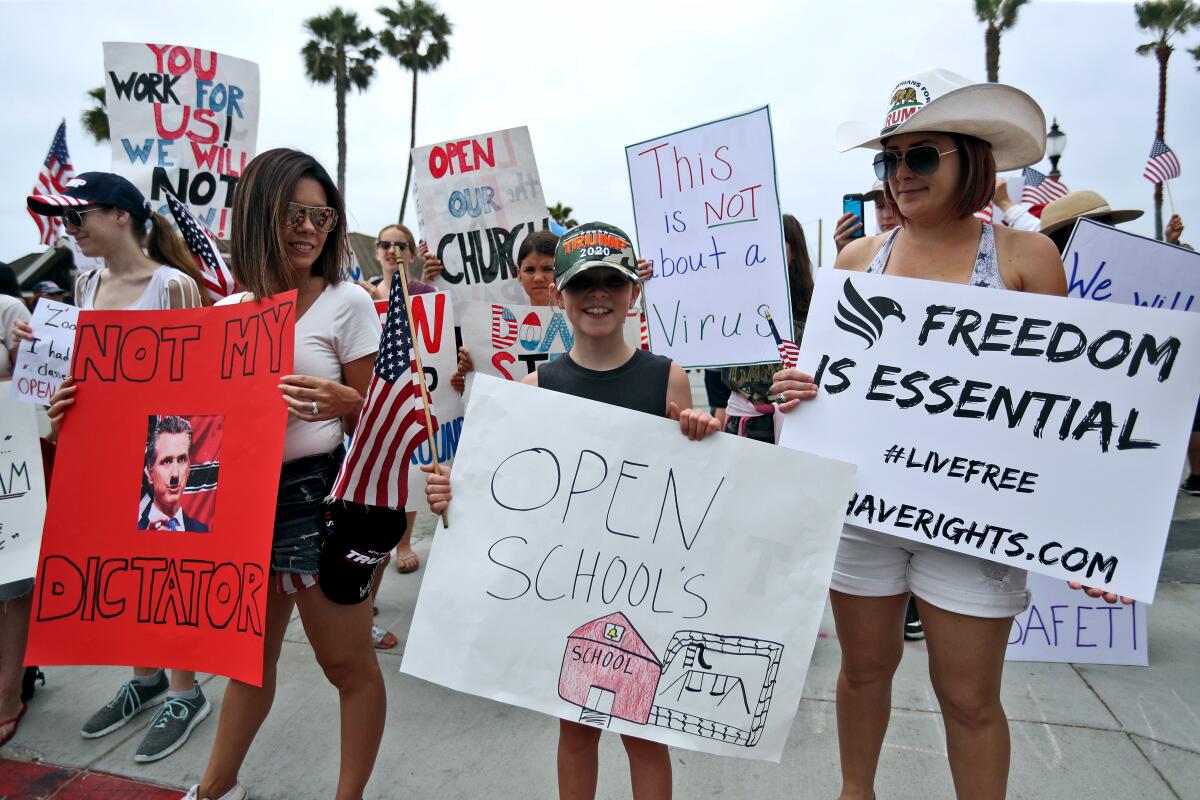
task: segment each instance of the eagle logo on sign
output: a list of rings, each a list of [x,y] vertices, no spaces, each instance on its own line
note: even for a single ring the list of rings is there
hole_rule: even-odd
[[[901,306],[893,299],[881,296],[864,299],[848,278],[843,285],[844,301],[839,301],[834,321],[836,326],[863,339],[867,345],[867,349],[871,348],[883,334],[885,319],[894,316],[906,320]]]

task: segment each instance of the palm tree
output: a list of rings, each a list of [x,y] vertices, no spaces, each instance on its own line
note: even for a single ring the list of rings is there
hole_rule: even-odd
[[[565,206],[561,203],[557,203],[548,209],[548,212],[554,221],[566,228],[573,228],[579,224],[576,220],[571,217],[574,208]]]
[[[372,45],[375,35],[368,27],[361,27],[356,13],[336,7],[326,15],[313,17],[305,21],[304,28],[313,37],[302,49],[306,73],[311,82],[325,84],[332,83],[335,89],[337,120],[337,185],[340,192],[345,195],[346,136],[345,123],[345,100],[348,89],[352,86],[361,92],[367,88],[374,75],[374,61],[380,57],[380,51]]]
[[[1138,28],[1155,34],[1155,39],[1136,48],[1138,55],[1154,54],[1159,65],[1157,120],[1155,138],[1164,140],[1167,91],[1167,64],[1174,47],[1168,42],[1174,34],[1184,34],[1190,26],[1200,25],[1200,8],[1191,0],[1149,0],[1134,5]],[[1155,237],[1162,239],[1162,183],[1156,183],[1154,190],[1155,222]]]
[[[409,156],[399,218],[399,222],[403,223],[412,172],[411,148],[415,147],[418,75],[423,72],[430,72],[440,66],[449,56],[448,38],[453,28],[446,16],[438,11],[436,6],[423,0],[397,0],[395,8],[383,7],[376,9],[384,18],[388,27],[380,35],[379,39],[386,52],[396,59],[402,67],[412,72],[412,106]]]
[[[85,131],[99,144],[110,139],[109,124],[106,109],[105,87],[98,87],[88,91],[88,95],[96,104],[85,110],[81,117],[81,124]]]
[[[1190,49],[1188,52],[1192,55],[1195,60],[1200,61],[1200,46]],[[1197,71],[1200,71],[1200,65],[1197,66]]]
[[[986,23],[985,40],[985,62],[988,82],[998,82],[1001,33],[1012,28],[1016,22],[1019,9],[1030,0],[974,0],[975,13],[980,22]]]

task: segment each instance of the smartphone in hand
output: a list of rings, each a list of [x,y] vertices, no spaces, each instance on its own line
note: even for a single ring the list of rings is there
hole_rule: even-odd
[[[848,213],[854,214],[864,226],[856,231],[851,238],[860,238],[865,237],[864,197],[861,193],[854,193],[843,195],[843,214]]]

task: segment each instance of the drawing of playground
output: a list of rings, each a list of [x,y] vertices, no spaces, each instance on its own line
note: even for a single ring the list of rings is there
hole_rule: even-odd
[[[783,651],[782,644],[740,635],[722,635],[691,630],[675,631],[661,661],[623,613],[616,612],[584,624],[568,635],[559,680],[559,697],[581,708],[579,722],[606,729],[613,717],[642,725],[653,725],[745,747],[754,747],[761,737],[771,702]]]

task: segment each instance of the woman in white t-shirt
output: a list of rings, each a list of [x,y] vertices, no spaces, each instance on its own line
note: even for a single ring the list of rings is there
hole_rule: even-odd
[[[200,783],[186,794],[186,799],[243,800],[247,794],[237,781],[240,766],[273,701],[276,683],[276,664],[292,610],[297,607],[310,644],[328,680],[338,689],[341,703],[341,764],[336,798],[360,798],[372,771],[383,730],[386,710],[385,685],[371,641],[371,603],[336,604],[317,586],[321,540],[325,525],[323,500],[329,493],[343,455],[343,434],[353,430],[369,384],[381,329],[371,298],[356,284],[341,279],[347,250],[343,199],[325,169],[311,156],[289,149],[273,149],[254,158],[239,179],[232,210],[232,268],[238,285],[249,291],[221,302],[247,302],[293,289],[297,291],[294,372],[280,381],[283,397],[289,412],[272,547],[272,572],[277,578],[267,600],[262,687],[231,679],[225,693],[211,757]],[[322,735],[323,728],[309,726],[302,735]],[[321,586],[335,580],[337,575],[321,575]]]
[[[86,256],[104,259],[105,267],[78,275],[75,285],[75,302],[82,310],[160,310],[198,307],[207,303],[198,286],[200,276],[183,241],[164,218],[153,212],[141,192],[128,180],[114,173],[88,172],[73,177],[61,195],[31,195],[26,199],[30,211],[41,215],[62,217],[67,232]],[[114,698],[99,708],[80,728],[83,738],[100,738],[125,726],[144,710],[161,703],[134,755],[138,762],[156,761],[181,748],[194,728],[212,711],[192,671],[143,667],[134,667],[134,677],[119,688]],[[74,401],[76,388],[68,380],[50,400],[51,439],[55,438],[64,413]],[[16,323],[13,338],[32,338],[29,322],[23,320]],[[163,652],[163,661],[178,660]]]

